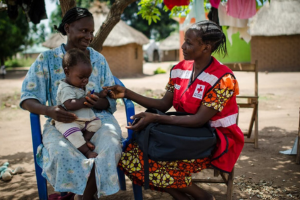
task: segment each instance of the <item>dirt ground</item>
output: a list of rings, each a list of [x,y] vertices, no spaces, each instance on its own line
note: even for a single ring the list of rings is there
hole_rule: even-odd
[[[295,165],[295,156],[279,154],[279,151],[291,149],[297,135],[299,115],[300,95],[299,84],[300,86],[300,72],[282,73],[272,73],[260,72],[259,78],[259,148],[255,149],[253,144],[246,144],[235,167],[234,193],[233,200],[246,199],[300,199],[300,165]],[[7,182],[0,180],[0,199],[6,200],[17,199],[38,199],[34,166],[29,118],[29,113],[19,108],[20,90],[26,71],[20,70],[16,71],[8,71],[6,79],[0,79],[0,136],[1,140],[0,151],[0,166],[7,160],[13,169],[19,166],[25,167],[27,171],[22,174],[15,175],[11,181]],[[168,80],[168,74],[153,75],[153,71],[159,67],[167,69],[173,64],[169,62],[163,63],[144,63],[144,74],[135,78],[121,79],[127,87],[144,95],[158,97],[164,93],[164,88]],[[236,76],[239,82],[241,95],[253,95],[254,78],[252,74],[239,72]],[[226,199],[226,186],[221,184],[199,184],[213,194],[217,200]],[[127,178],[127,191],[121,191],[113,195],[100,199],[107,200],[133,200],[131,183]],[[242,130],[247,130],[251,114],[251,109],[240,109],[239,125]],[[144,199],[169,200],[173,199],[167,194],[148,190],[143,192]],[[126,136],[124,106],[118,104],[118,111],[114,114],[122,128],[124,136]],[[208,178],[214,178],[210,170],[205,170],[199,175]],[[139,106],[136,106],[136,113],[145,110]],[[48,194],[54,193],[53,188],[49,184]],[[42,122],[46,121],[42,117]]]

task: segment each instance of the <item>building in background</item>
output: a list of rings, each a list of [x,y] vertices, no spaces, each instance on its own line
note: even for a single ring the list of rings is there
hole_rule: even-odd
[[[300,49],[300,1],[290,0],[273,0],[269,3],[267,2],[255,15],[250,22],[250,35],[252,36],[251,43],[251,62],[258,60],[258,69],[261,71],[300,71],[300,61],[299,57]]]
[[[124,77],[131,77],[143,73],[143,59],[144,61],[142,45],[149,43],[149,39],[142,33],[129,26],[124,22],[121,19],[115,26],[110,33],[103,44],[103,48],[101,54],[105,57],[114,76],[119,78]],[[105,4],[98,2],[94,2],[94,5],[88,10],[93,14],[95,26],[95,30],[98,30],[101,25],[105,20],[109,10]],[[47,41],[43,43],[43,47],[53,48],[58,47],[61,43],[66,43],[67,37],[57,33],[51,36]]]
[[[44,52],[45,51],[49,50],[49,48],[45,47],[44,47],[40,44],[38,45],[33,45],[33,46],[28,48],[22,52],[22,54],[27,60],[27,58],[31,58],[36,59],[40,53]]]
[[[150,39],[150,42],[147,44],[143,45],[144,58],[146,62],[160,62],[161,60],[161,52],[159,48],[160,43],[155,41],[156,40]]]
[[[174,32],[168,37],[160,42],[159,48],[161,52],[161,61],[179,61],[179,50],[181,49],[180,42],[179,32]]]

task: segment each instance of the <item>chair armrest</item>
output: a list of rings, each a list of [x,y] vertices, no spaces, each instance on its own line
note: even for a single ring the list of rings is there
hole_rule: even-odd
[[[39,115],[32,113],[30,113],[30,121],[31,125],[32,139],[34,155],[36,155],[37,151],[37,147],[42,143],[42,136],[41,132],[40,117]]]
[[[260,97],[256,96],[236,96],[236,98],[245,98],[254,99],[258,99]]]

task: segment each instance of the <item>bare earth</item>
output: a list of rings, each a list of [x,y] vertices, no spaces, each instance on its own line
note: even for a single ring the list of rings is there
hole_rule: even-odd
[[[295,156],[279,154],[279,151],[291,149],[297,134],[299,120],[300,94],[299,87],[300,83],[300,72],[292,72],[290,73],[259,73],[259,148],[255,149],[253,144],[246,144],[238,161],[235,166],[235,183],[233,199],[300,199],[300,166],[295,164]],[[0,181],[0,199],[6,200],[15,199],[38,199],[34,167],[29,117],[29,113],[19,108],[20,90],[26,71],[9,71],[5,80],[0,79],[0,136],[1,140],[0,151],[0,166],[7,160],[13,169],[19,166],[23,166],[27,169],[26,173],[15,175],[10,182]],[[166,62],[164,63],[144,63],[144,75],[128,79],[121,79],[127,87],[144,95],[158,97],[164,93],[164,88],[168,80],[168,74],[152,75],[154,70],[160,67],[167,69],[174,63]],[[241,73],[235,73],[239,82],[241,95],[253,95],[254,76],[250,73]],[[216,199],[221,200],[226,199],[226,186],[221,184],[201,184],[200,186],[206,189],[214,195]],[[104,200],[129,200],[134,199],[130,180],[127,179],[127,191],[121,191],[117,194],[102,198]],[[252,109],[240,109],[239,125],[242,130],[247,130]],[[172,198],[167,194],[148,190],[143,192],[144,199],[171,200]],[[118,104],[118,110],[114,115],[121,125],[125,138],[126,136],[124,106]],[[208,178],[213,178],[213,174],[208,170],[204,170],[202,174]],[[136,112],[144,111],[142,107],[136,105]],[[54,193],[53,188],[49,184],[48,194]],[[42,117],[42,122],[46,121]]]

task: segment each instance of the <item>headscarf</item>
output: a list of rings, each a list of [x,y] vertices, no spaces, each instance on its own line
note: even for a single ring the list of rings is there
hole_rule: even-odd
[[[57,27],[55,24],[54,29],[58,30],[62,35],[67,35],[67,34],[64,28],[65,24],[69,24],[73,22],[83,18],[86,17],[92,16],[92,12],[91,14],[86,8],[74,7],[67,11],[63,18],[61,23],[57,29]]]

